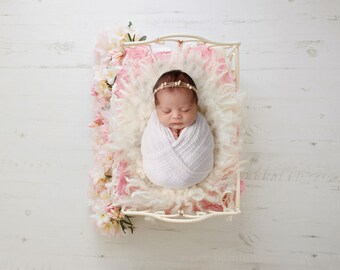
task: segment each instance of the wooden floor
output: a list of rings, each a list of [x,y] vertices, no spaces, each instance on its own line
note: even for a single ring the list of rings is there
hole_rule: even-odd
[[[176,0],[169,2],[150,0],[139,1],[41,0],[0,0],[0,270],[179,269],[288,270],[312,269],[331,270],[340,268],[340,4],[338,0],[240,1],[218,0],[214,1]],[[233,218],[232,222],[222,217],[188,225],[146,221],[142,218],[133,218],[136,228],[135,235],[113,239],[101,236],[89,216],[87,191],[89,187],[88,173],[93,164],[92,141],[92,130],[86,126],[92,119],[92,98],[90,94],[94,45],[97,34],[105,28],[126,25],[130,21],[150,38],[170,33],[196,34],[217,41],[241,41],[241,89],[247,93],[247,114],[244,124],[245,135],[242,157],[249,161],[242,175],[247,187],[241,202],[242,214]]]

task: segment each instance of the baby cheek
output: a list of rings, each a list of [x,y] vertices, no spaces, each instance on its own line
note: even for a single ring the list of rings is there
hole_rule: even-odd
[[[192,112],[190,113],[191,117],[191,119],[195,120],[196,119],[197,111]]]
[[[196,119],[196,113],[192,115],[191,120],[191,124],[193,124],[193,123]]]
[[[168,116],[162,116],[160,120],[161,124],[165,126],[168,126],[170,124],[170,120]]]

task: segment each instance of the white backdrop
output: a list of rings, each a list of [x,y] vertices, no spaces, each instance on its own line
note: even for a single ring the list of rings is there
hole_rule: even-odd
[[[83,269],[250,269],[338,269],[340,265],[340,98],[339,89],[340,75],[340,1],[303,0],[277,1],[261,0],[225,1],[174,0],[170,2],[151,0],[146,1],[34,0],[0,0],[0,7],[0,161],[0,269]],[[194,224],[169,224],[158,221],[151,223],[135,217],[136,232],[132,236],[108,239],[100,235],[89,216],[87,192],[89,185],[88,173],[92,166],[92,130],[86,126],[92,119],[92,99],[90,95],[94,45],[97,34],[105,28],[125,25],[130,21],[150,38],[171,33],[195,34],[217,41],[241,41],[241,87],[248,95],[243,156],[249,163],[242,175],[247,187],[241,202],[242,213],[230,222],[221,217]]]

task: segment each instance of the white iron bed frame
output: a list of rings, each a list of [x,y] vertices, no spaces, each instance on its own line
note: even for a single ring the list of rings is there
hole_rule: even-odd
[[[208,212],[196,212],[196,215],[186,214],[182,211],[180,211],[176,214],[167,214],[163,211],[152,212],[129,209],[121,209],[122,213],[129,216],[143,216],[147,219],[153,219],[155,218],[162,221],[176,223],[191,223],[201,221],[212,217],[221,216],[226,216],[231,219],[233,215],[241,214],[240,207],[240,195],[241,191],[240,180],[240,172],[238,168],[236,180],[236,190],[234,207],[227,211],[222,212],[209,210]],[[225,49],[230,51],[227,56],[230,61],[234,61],[235,85],[235,91],[239,91],[240,70],[239,61],[239,50],[240,42],[224,43],[212,41],[196,35],[180,34],[169,34],[157,38],[153,40],[140,41],[134,42],[124,42],[123,47],[134,47],[140,45],[147,45],[151,47],[154,44],[165,44],[165,42],[176,42],[179,47],[184,43],[189,43],[189,42],[208,45],[210,47],[224,47]]]

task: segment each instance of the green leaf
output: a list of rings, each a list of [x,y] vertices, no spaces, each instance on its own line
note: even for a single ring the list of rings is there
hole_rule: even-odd
[[[121,220],[120,223],[122,229],[124,233],[125,235],[126,233],[126,228],[123,222]]]
[[[131,226],[132,225],[131,221],[122,220],[120,221]]]
[[[129,33],[127,33],[130,43],[131,42],[133,41]]]
[[[130,223],[132,221],[129,219],[133,217],[131,217],[126,215],[125,217],[129,220]]]
[[[134,231],[134,227],[130,219],[131,218],[133,217],[127,216],[124,217],[126,218],[119,221],[121,228],[125,235],[126,234],[127,229],[130,229],[132,235]],[[127,226],[125,225],[126,223],[127,225]]]
[[[147,39],[147,36],[143,35],[145,36],[142,36],[139,40],[139,41],[143,41]]]

